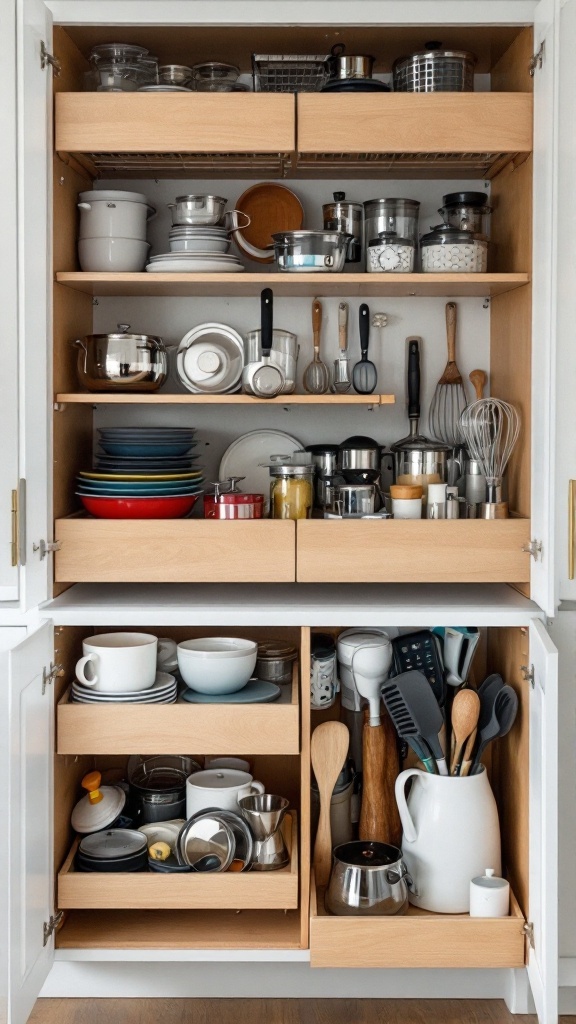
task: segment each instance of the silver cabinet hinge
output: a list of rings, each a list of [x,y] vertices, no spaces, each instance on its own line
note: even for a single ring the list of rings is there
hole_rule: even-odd
[[[52,54],[47,49],[43,40],[41,41],[40,58],[41,68],[44,69],[49,65],[52,69],[54,77],[60,77],[62,69],[60,61]]]
[[[51,663],[49,670],[45,667],[43,668],[42,679],[42,695],[44,695],[48,686],[55,682],[56,678],[61,677],[64,673],[63,665]]]
[[[43,945],[46,946],[49,940],[63,920],[63,912],[61,911],[55,915],[51,915],[49,921],[43,923]]]
[[[534,77],[536,70],[540,70],[542,68],[544,56],[545,44],[544,39],[540,45],[539,49],[531,57],[528,68],[530,77]]]
[[[61,550],[61,541],[47,542],[42,539],[37,543],[33,543],[33,552],[40,552],[40,559],[43,560],[47,554]]]
[[[534,539],[527,544],[522,547],[522,551],[528,553],[537,561],[542,559],[543,547],[541,541]]]
[[[531,948],[535,949],[534,927],[533,923],[529,922],[525,922],[523,926],[523,933],[528,939]]]
[[[531,687],[534,688],[535,684],[534,666],[523,665],[519,667],[524,681],[530,682]]]

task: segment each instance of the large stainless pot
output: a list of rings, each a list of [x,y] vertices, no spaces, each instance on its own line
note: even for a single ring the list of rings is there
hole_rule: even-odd
[[[408,905],[408,888],[412,883],[399,849],[391,845],[369,841],[355,841],[338,846],[334,849],[332,870],[325,898],[325,908],[330,913],[342,916],[390,916],[407,913]]]
[[[73,342],[79,347],[78,358],[78,373],[81,384],[90,391],[143,392],[156,391],[164,384],[168,371],[167,352],[160,337],[126,333],[130,325],[118,324],[118,333],[90,335]]]
[[[297,272],[339,272],[343,270],[352,235],[337,231],[300,230],[273,234],[275,258],[280,271]]]

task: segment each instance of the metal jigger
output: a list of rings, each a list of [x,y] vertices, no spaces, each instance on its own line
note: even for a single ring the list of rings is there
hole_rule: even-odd
[[[252,870],[274,870],[286,867],[291,862],[281,829],[281,825],[290,802],[281,796],[266,794],[244,797],[238,801],[242,816],[249,826],[255,838],[255,842],[252,866]]]

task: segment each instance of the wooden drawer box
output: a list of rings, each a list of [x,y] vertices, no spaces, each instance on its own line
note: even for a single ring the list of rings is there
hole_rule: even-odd
[[[530,554],[523,550],[530,540],[530,520],[513,518],[499,521],[468,520],[448,521],[304,520],[297,522],[297,564],[296,577],[299,582],[420,582],[527,583],[530,578]]]
[[[268,872],[251,871],[243,873],[196,873],[167,875],[151,871],[130,873],[104,873],[75,871],[74,860],[79,840],[75,841],[58,876],[57,904],[59,909],[190,909],[296,909],[298,905],[298,833],[295,812],[290,812],[284,820],[284,834],[291,856],[291,863],[287,868]]]
[[[408,915],[389,917],[335,917],[324,912],[324,891],[316,891],[312,876],[311,891],[310,946],[312,967],[419,968],[522,968],[525,962],[524,918],[515,899],[511,894],[511,914],[508,918],[491,919],[471,918],[467,915],[441,915],[410,908]]]
[[[55,582],[245,582],[293,582],[295,578],[295,526],[294,522],[277,520],[219,521],[186,519],[166,520],[109,520],[76,516],[55,521],[55,538],[61,545],[55,556]]]
[[[79,93],[56,93],[55,122],[55,148],[57,152],[86,153],[280,153],[293,152],[295,148],[295,107],[293,94],[211,94],[191,93],[187,95],[122,93],[117,94]]]
[[[57,754],[119,755],[137,753],[141,750],[158,750],[165,754],[177,754],[184,750],[200,750],[206,754],[239,755],[298,754],[300,748],[299,731],[298,667],[294,668],[292,687],[284,686],[279,701],[271,704],[223,705],[193,705],[183,701],[170,705],[122,704],[83,705],[69,702],[69,691],[57,705]]]

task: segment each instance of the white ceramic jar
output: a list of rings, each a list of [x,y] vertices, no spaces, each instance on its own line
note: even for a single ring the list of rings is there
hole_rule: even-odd
[[[443,483],[431,483],[428,485],[427,504],[427,519],[446,519],[447,484]]]
[[[496,876],[493,868],[486,868],[484,874],[473,878],[470,883],[470,917],[507,917],[509,913],[510,885],[505,879]]]
[[[262,794],[266,791],[264,785],[255,779],[248,772],[225,768],[198,771],[187,779],[186,788],[186,814],[188,818],[201,811],[211,808],[225,809],[239,813],[238,801],[243,798],[255,794]]]
[[[146,240],[147,221],[156,213],[155,208],[148,203],[147,197],[143,194],[117,190],[91,190],[79,194],[80,225],[79,239],[109,237]]]
[[[381,232],[378,238],[371,240],[367,248],[366,269],[369,273],[412,273],[414,269],[415,251],[414,244],[408,239],[398,237],[395,232]]]
[[[395,519],[421,519],[423,507],[422,503],[423,489],[421,485],[391,485],[390,489],[390,493],[392,504],[392,512]]]

